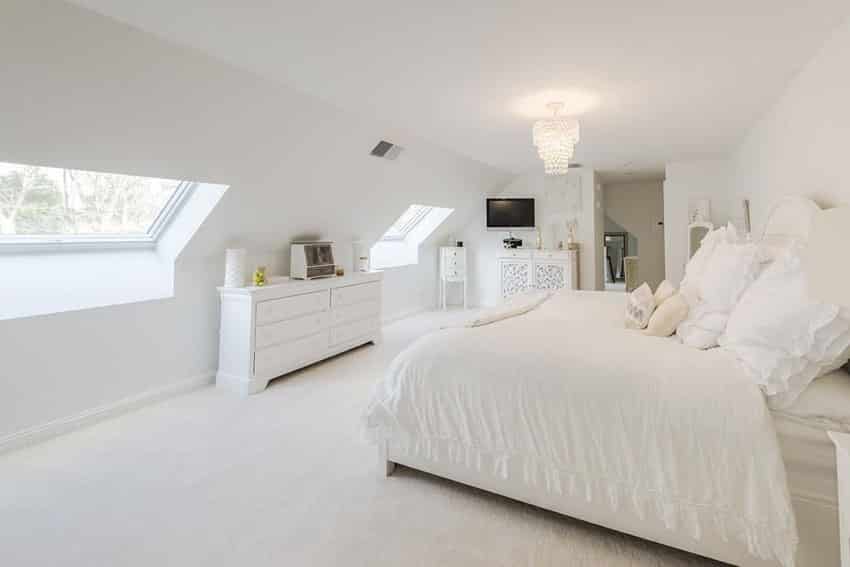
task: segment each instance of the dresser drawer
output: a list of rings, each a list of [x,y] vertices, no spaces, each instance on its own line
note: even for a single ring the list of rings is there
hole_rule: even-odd
[[[380,283],[376,282],[362,284],[342,287],[332,290],[331,305],[335,308],[342,306],[351,305],[368,301],[380,300]]]
[[[378,316],[372,318],[344,324],[332,327],[330,331],[330,339],[331,347],[349,342],[360,337],[374,335],[380,325]]]
[[[366,301],[357,304],[335,308],[331,312],[331,320],[334,326],[343,323],[378,317],[380,312],[380,301]]]
[[[313,360],[320,358],[327,349],[329,344],[329,332],[325,330],[316,334],[290,342],[272,346],[256,351],[255,356],[254,375],[259,378],[273,378],[293,370]]]
[[[465,266],[465,254],[459,254],[453,253],[445,256],[444,260],[444,264],[446,269],[450,269],[463,270]]]
[[[258,325],[295,318],[308,314],[327,310],[329,305],[329,293],[327,289],[319,292],[300,295],[279,299],[264,301],[257,304],[256,311],[256,321]]]
[[[268,346],[315,334],[328,327],[330,319],[330,312],[324,311],[305,316],[260,326],[256,328],[255,345],[257,350]]]

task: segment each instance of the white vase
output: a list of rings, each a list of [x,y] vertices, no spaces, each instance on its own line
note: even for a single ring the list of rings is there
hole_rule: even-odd
[[[224,287],[232,288],[245,286],[247,278],[246,263],[247,253],[245,249],[227,249],[225,256],[225,272]]]

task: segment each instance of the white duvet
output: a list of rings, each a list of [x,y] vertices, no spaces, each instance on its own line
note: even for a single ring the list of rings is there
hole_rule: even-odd
[[[623,328],[624,294],[561,291],[529,313],[480,327],[444,329],[417,340],[394,360],[383,381],[378,383],[364,417],[368,437],[377,442],[389,441],[402,454],[474,468],[478,473],[507,477],[510,470],[523,470],[522,478],[508,480],[533,484],[550,492],[554,498],[580,495],[615,510],[627,506],[643,517],[654,515],[670,528],[698,538],[707,529],[746,543],[752,555],[791,566],[798,538],[774,426],[760,389],[748,380],[731,355],[720,349],[701,351],[685,347],[674,340],[651,337]]]

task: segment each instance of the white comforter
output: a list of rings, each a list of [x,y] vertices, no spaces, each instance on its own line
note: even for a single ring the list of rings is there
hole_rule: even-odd
[[[652,514],[671,528],[698,539],[704,529],[746,542],[752,555],[791,566],[798,537],[773,422],[758,387],[749,381],[731,356],[720,349],[698,352],[669,339],[650,337],[623,328],[624,294],[562,291],[529,313],[481,327],[444,329],[417,340],[394,360],[383,381],[377,384],[364,418],[368,437],[377,442],[389,441],[398,452],[432,460],[445,460],[505,478],[511,470],[523,470],[522,479],[509,479],[541,486],[553,495],[579,495],[615,509],[629,505],[641,517]]]

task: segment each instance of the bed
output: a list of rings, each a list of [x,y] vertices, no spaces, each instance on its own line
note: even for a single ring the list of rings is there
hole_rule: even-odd
[[[723,349],[693,350],[671,339],[652,338],[623,328],[624,295],[599,292],[560,291],[528,312],[475,328],[448,328],[421,338],[399,355],[375,390],[363,420],[368,437],[378,445],[383,472],[390,473],[397,463],[633,535],[737,565],[838,565],[837,522],[834,455],[825,434],[826,429],[850,430],[850,379],[840,371],[816,381],[793,406],[780,412],[770,412],[759,389],[747,379],[732,356]],[[780,244],[784,237],[806,235],[812,202],[794,198],[782,203],[772,212],[764,238]]]

